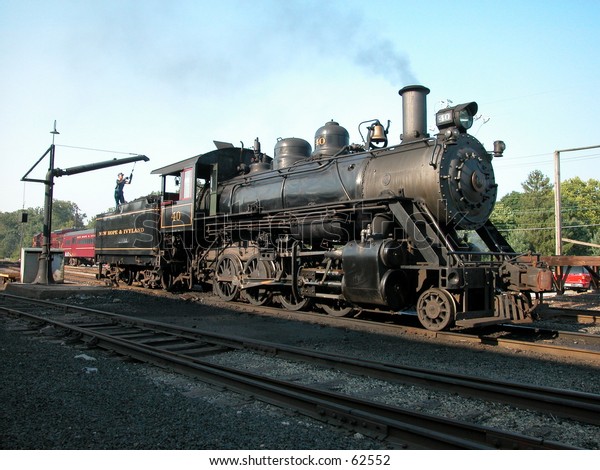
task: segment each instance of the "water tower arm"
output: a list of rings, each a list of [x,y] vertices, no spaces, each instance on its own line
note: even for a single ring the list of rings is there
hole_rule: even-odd
[[[77,166],[64,169],[60,169],[58,168],[53,170],[53,175],[58,177],[67,175],[72,175],[81,173],[110,167],[140,161],[149,161],[149,157],[142,155],[137,155],[120,159],[116,159],[100,162]]]

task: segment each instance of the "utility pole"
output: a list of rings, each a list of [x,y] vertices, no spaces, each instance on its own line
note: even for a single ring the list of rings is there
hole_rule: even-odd
[[[562,255],[562,229],[561,206],[560,168],[560,154],[567,152],[577,151],[600,148],[600,144],[595,146],[592,146],[568,149],[558,150],[554,151],[554,184],[555,206],[555,255],[560,256]]]

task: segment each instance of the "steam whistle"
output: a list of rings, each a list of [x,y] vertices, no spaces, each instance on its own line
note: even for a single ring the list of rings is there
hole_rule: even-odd
[[[254,140],[254,144],[253,149],[255,159],[257,162],[261,162],[262,160],[261,145],[258,137]]]

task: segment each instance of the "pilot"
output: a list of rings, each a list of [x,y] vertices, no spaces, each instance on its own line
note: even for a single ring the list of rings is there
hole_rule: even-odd
[[[125,184],[131,184],[131,178],[124,178],[124,173],[119,173],[116,182],[115,190],[114,194],[116,206],[117,209],[120,204],[126,203],[124,196],[123,190]]]

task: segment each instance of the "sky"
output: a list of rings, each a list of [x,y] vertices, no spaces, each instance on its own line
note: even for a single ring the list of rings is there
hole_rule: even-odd
[[[56,147],[55,167],[63,169],[138,154],[146,155],[150,160],[55,179],[54,198],[74,202],[88,218],[112,208],[116,174],[134,172],[134,181],[124,189],[127,201],[160,189],[159,178],[150,171],[214,149],[213,139],[251,147],[257,136],[265,153],[271,155],[278,138],[300,137],[312,142],[316,130],[332,118],[348,129],[351,142],[361,143],[358,123],[369,119],[391,120],[389,144],[398,143],[402,128],[402,102],[397,90],[416,83],[431,88],[427,100],[429,126],[433,126],[435,112],[450,100],[455,104],[476,101],[480,111],[471,132],[490,150],[495,139],[507,143],[504,156],[493,161],[500,196],[519,190],[531,171],[538,169],[554,181],[553,152],[559,150],[600,145],[600,133],[594,128],[600,104],[600,27],[600,1],[499,1],[305,0],[228,0],[212,1],[95,0],[0,0],[0,138],[2,157],[0,212],[44,206],[44,185],[20,180],[55,141]],[[598,149],[561,153],[561,180],[574,177],[600,179],[600,153]],[[48,166],[47,156],[29,176],[43,179]],[[53,136],[54,120],[59,134]]]

